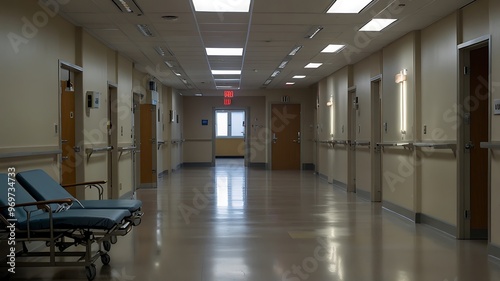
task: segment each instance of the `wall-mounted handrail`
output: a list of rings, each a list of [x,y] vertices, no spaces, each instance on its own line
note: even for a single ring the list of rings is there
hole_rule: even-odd
[[[383,148],[381,149],[388,148],[402,147],[405,149],[413,149],[414,146],[412,142],[383,142],[381,143],[377,143],[376,146]]]
[[[163,145],[167,142],[164,141],[157,141],[157,143],[158,149],[157,147],[158,151],[161,147]]]
[[[355,141],[354,144],[355,146],[359,146],[361,147],[365,146],[366,147],[370,147],[371,143],[370,141]]]
[[[172,145],[173,144],[177,144],[185,142],[185,139],[173,139],[175,140],[171,140]]]
[[[24,151],[8,153],[0,153],[0,159],[11,158],[25,157],[36,156],[53,155],[57,155],[62,153],[62,150],[58,149],[57,150],[37,151]]]
[[[416,147],[424,147],[436,149],[449,149],[456,150],[456,146],[457,146],[456,142],[418,142],[413,144]]]
[[[97,153],[104,152],[108,152],[112,150],[113,150],[113,146],[106,146],[108,147],[94,148],[95,147],[86,148],[85,151],[87,155],[87,160],[88,162],[92,154]]]
[[[479,147],[487,149],[496,150],[500,149],[500,141],[494,141],[492,142],[481,142]]]
[[[135,146],[128,146],[126,147],[118,147],[118,151],[120,152],[119,157],[120,159],[121,157],[124,152],[133,151],[135,152],[137,147]]]

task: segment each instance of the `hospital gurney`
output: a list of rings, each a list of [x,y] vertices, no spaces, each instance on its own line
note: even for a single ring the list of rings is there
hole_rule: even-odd
[[[131,222],[126,220],[130,215],[129,210],[77,209],[71,209],[72,199],[66,198],[47,201],[37,201],[18,183],[10,180],[6,174],[0,174],[0,243],[9,245],[10,254],[6,257],[6,261],[0,261],[0,268],[7,266],[14,260],[15,267],[46,267],[69,266],[85,266],[85,270],[88,280],[93,280],[96,275],[95,261],[100,258],[103,264],[109,264],[110,257],[101,245],[105,241],[109,241],[110,237],[123,236],[130,232],[132,228]],[[81,245],[85,249],[77,248],[70,252],[57,251],[57,244],[64,239],[73,240],[73,245]],[[28,249],[28,243],[37,242],[44,242],[48,250],[44,249],[32,251]],[[99,246],[96,251],[91,248],[95,245]]]
[[[135,226],[140,224],[143,213],[141,211],[142,203],[140,200],[124,199],[100,200],[78,200],[69,193],[57,182],[44,171],[39,169],[16,173],[16,178],[23,187],[37,200],[51,200],[61,198],[71,198],[75,202],[71,208],[100,209],[127,209],[132,215],[126,219],[132,222]],[[95,182],[91,183],[80,183],[68,186],[86,186],[97,183]],[[100,195],[102,192],[102,187],[100,190]]]

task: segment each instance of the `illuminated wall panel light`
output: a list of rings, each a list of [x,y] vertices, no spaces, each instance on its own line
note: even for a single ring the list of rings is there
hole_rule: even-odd
[[[321,51],[321,53],[334,53],[339,52],[346,47],[345,46],[345,45],[330,44]]]
[[[330,8],[327,12],[328,13],[360,13],[364,8],[370,4],[373,0],[336,0],[335,2]]]
[[[231,0],[192,0],[194,6],[195,12],[249,12],[251,0],[237,0],[239,1]]]
[[[395,82],[400,85],[400,96],[401,94],[400,101],[400,118],[401,130],[401,134],[406,134],[407,116],[407,82],[406,84],[407,78],[407,70],[403,68],[400,73],[396,74],[395,78]]]
[[[380,31],[384,29],[396,21],[398,20],[396,19],[372,19],[372,20],[360,29],[360,31],[369,31],[376,32]]]
[[[212,70],[212,74],[215,75],[241,75],[241,70]]]
[[[321,63],[310,63],[303,68],[318,68],[323,64]]]
[[[242,56],[243,52],[243,48],[206,48],[207,55],[210,56]]]

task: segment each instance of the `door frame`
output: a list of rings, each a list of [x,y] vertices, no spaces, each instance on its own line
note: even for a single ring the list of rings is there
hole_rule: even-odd
[[[488,45],[489,53],[488,85],[490,90],[492,85],[491,76],[491,55],[492,51],[491,40],[491,35],[486,35],[461,44],[457,45],[458,55],[458,84],[457,103],[458,107],[457,114],[457,191],[457,239],[471,239],[470,220],[465,217],[465,212],[470,210],[470,159],[469,154],[465,153],[464,149],[467,139],[468,132],[462,124],[465,116],[462,116],[464,106],[463,102],[467,96],[470,96],[469,85],[470,85],[468,75],[464,75],[464,68],[469,64],[471,51]],[[488,241],[491,242],[491,153],[488,157],[488,225]],[[488,94],[488,102],[489,100],[488,112],[489,120],[491,115],[491,90]],[[488,138],[491,139],[491,122],[488,123]]]
[[[118,160],[118,132],[117,128],[118,124],[118,111],[117,107],[118,97],[118,85],[108,81],[108,89],[107,93],[108,97],[108,118],[110,129],[108,126],[108,145],[114,148],[109,151],[108,166],[108,198],[113,199],[118,199],[120,194]]]
[[[372,202],[380,202],[383,200],[382,177],[382,153],[381,149],[377,144],[378,141],[382,141],[383,132],[382,119],[383,106],[382,101],[383,86],[382,81],[382,74],[370,78],[371,116],[371,141],[370,146],[371,150],[371,175],[372,173],[371,182],[371,193],[370,197]],[[373,96],[378,93],[378,98]],[[377,123],[373,120],[379,121]]]
[[[133,134],[133,146],[136,148],[132,151],[133,155],[132,157],[133,181],[133,190],[134,196],[136,191],[140,185],[140,164],[140,152],[140,110],[141,100],[143,99],[144,95],[140,93],[133,92],[132,100],[133,114],[132,122],[133,130],[132,128]]]
[[[348,88],[348,141],[347,145],[348,153],[348,168],[347,191],[350,192],[356,192],[356,150],[357,128],[357,110],[355,107],[354,100],[357,96],[356,95],[356,86]]]
[[[58,130],[57,130],[59,142],[59,149],[62,150],[62,142],[61,127],[62,121],[61,100],[62,90],[60,86],[60,82],[62,78],[62,70],[73,72],[73,83],[75,99],[75,110],[74,114],[75,122],[75,143],[76,147],[80,147],[80,151],[75,151],[75,164],[76,182],[84,182],[84,164],[85,157],[83,153],[84,138],[83,131],[83,123],[85,106],[83,96],[83,80],[82,76],[83,72],[83,67],[59,59],[58,62],[58,114]],[[62,182],[62,154],[57,159],[59,171],[59,182]],[[76,192],[77,198],[85,198],[85,190],[77,187]]]
[[[250,140],[251,130],[249,125],[251,124],[250,120],[250,107],[212,107],[212,121],[213,119],[212,126],[212,161],[211,166],[215,167],[216,163],[216,111],[225,111],[223,110],[232,111],[244,111],[245,115],[245,121],[244,145],[245,150],[244,155],[244,166],[247,167],[250,165],[251,153],[250,144]]]

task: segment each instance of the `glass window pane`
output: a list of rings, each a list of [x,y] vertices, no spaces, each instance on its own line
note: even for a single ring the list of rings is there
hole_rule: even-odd
[[[216,124],[216,136],[219,137],[227,137],[228,135],[228,113],[226,112],[216,112],[216,119],[217,117]]]
[[[243,111],[239,111],[237,112],[231,112],[231,136],[236,137],[243,137],[244,135],[244,128],[243,124],[245,119],[245,115]]]

